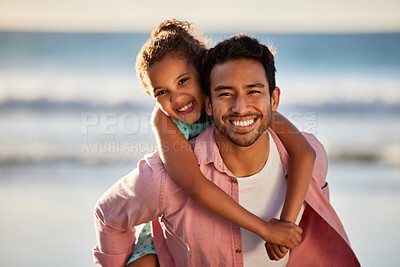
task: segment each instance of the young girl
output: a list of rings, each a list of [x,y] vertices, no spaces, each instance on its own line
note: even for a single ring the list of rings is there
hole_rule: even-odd
[[[158,107],[153,114],[153,122],[155,134],[160,146],[160,155],[166,169],[171,178],[195,201],[209,210],[221,216],[258,235],[269,243],[273,243],[275,254],[283,256],[290,249],[298,245],[302,229],[298,228],[297,236],[289,238],[289,230],[278,226],[274,221],[266,222],[243,208],[228,195],[205,177],[201,173],[194,155],[187,140],[196,136],[211,123],[204,110],[204,98],[200,84],[201,61],[207,50],[205,45],[189,23],[175,20],[162,22],[153,32],[150,38],[143,46],[137,58],[136,71],[144,89],[153,99]],[[278,113],[274,113],[271,128],[275,131],[287,149],[291,157],[290,161],[286,196],[280,219],[285,221],[295,222],[303,203],[311,177],[315,156],[313,149],[293,125]],[[151,237],[149,223],[143,229],[129,262],[129,266],[158,266],[157,259]]]

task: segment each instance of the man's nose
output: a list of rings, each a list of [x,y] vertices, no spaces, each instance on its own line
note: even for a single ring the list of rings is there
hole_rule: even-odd
[[[245,97],[241,96],[237,96],[232,106],[232,112],[235,112],[241,114],[245,113],[250,110],[248,102]]]

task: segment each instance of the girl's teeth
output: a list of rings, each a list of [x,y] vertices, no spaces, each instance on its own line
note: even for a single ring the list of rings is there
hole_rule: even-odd
[[[233,125],[243,127],[245,127],[249,125],[253,124],[254,120],[253,118],[252,120],[242,121],[232,121]]]
[[[180,109],[178,109],[178,111],[183,112],[187,110],[192,107],[193,103],[193,101],[191,102],[187,105],[183,107]]]

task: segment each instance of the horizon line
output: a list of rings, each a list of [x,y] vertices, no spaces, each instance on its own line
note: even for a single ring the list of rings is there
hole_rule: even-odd
[[[262,31],[258,30],[240,31],[234,31],[230,30],[224,31],[219,30],[215,31],[202,31],[203,33],[208,34],[244,34],[248,33],[253,34],[289,34],[293,35],[298,34],[319,34],[334,35],[341,34],[343,35],[350,34],[400,34],[400,29],[398,30],[384,30],[378,31],[374,30],[368,31],[364,30],[354,31],[309,31],[288,31],[284,30],[280,31],[267,31],[269,30]],[[104,30],[63,30],[65,29],[57,30],[35,29],[4,29],[0,28],[0,33],[39,33],[62,34],[147,34],[151,35],[151,31],[141,30],[114,30],[110,31]]]

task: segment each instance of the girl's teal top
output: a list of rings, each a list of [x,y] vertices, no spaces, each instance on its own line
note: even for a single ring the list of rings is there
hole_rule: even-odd
[[[212,122],[213,121],[208,121],[201,123],[191,123],[189,124],[173,118],[172,119],[178,128],[182,133],[185,137],[188,140],[193,138],[200,134],[201,130],[202,131],[209,126]]]

